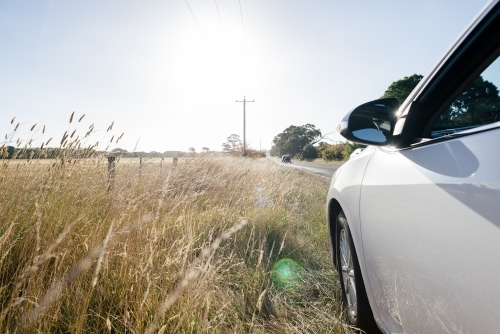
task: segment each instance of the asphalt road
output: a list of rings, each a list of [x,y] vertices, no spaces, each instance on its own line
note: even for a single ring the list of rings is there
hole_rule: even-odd
[[[321,164],[309,162],[304,161],[292,160],[292,163],[288,164],[282,164],[280,158],[273,157],[267,156],[271,161],[275,162],[287,167],[300,169],[306,172],[322,176],[327,178],[331,178],[335,172],[340,166],[331,165],[327,164]]]

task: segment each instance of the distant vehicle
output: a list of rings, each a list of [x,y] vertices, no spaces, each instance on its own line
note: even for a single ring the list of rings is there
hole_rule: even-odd
[[[368,333],[380,331],[387,333],[498,333],[500,329],[499,311],[500,307],[500,124],[500,0],[491,1],[444,56],[401,105],[396,98],[380,99],[360,105],[343,118],[337,129],[347,140],[370,146],[361,154],[339,167],[332,178],[327,197],[327,219],[333,264],[337,268],[348,322]]]
[[[281,162],[284,163],[291,163],[291,157],[287,155],[283,155],[282,158]]]
[[[359,148],[355,149],[352,153],[351,152],[350,159],[356,156],[362,152],[365,148]]]

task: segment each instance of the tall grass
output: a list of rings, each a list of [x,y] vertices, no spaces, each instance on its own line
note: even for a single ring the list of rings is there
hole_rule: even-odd
[[[3,160],[0,187],[0,333],[47,332],[194,333],[200,332],[221,333],[325,333],[350,331],[341,322],[340,295],[336,278],[329,261],[328,240],[324,214],[325,197],[328,184],[326,180],[275,164],[265,159],[252,160],[247,158],[205,156],[180,160],[178,164],[151,160],[140,165],[138,159],[117,161],[115,177],[110,179],[105,158],[91,158],[58,160]],[[273,284],[273,266],[281,258],[292,258],[303,270],[282,285]]]

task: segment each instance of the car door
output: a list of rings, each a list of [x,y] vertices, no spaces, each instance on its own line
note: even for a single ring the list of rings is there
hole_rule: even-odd
[[[391,332],[426,333],[485,333],[500,332],[500,258],[500,99],[497,88],[500,84],[500,60],[496,59],[480,76],[470,79],[467,88],[461,90],[444,108],[437,108],[426,113],[428,124],[421,127],[424,138],[399,149],[376,148],[372,154],[363,178],[360,199],[360,216],[365,265],[370,289],[379,317]],[[448,96],[441,96],[442,101],[450,100]]]
[[[361,191],[360,214],[365,261],[371,289],[383,321],[395,332],[445,333],[454,332],[486,333],[500,331],[500,320],[497,316],[500,309],[500,260],[500,129],[496,128],[455,139],[399,152],[389,152],[379,148],[373,153],[365,173]]]

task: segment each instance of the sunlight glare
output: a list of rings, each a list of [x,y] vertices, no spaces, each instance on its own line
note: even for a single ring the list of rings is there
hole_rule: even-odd
[[[204,92],[202,97],[207,97],[212,94],[225,90],[231,90],[235,87],[248,86],[247,78],[248,58],[244,43],[240,35],[231,30],[225,31],[209,32],[202,35],[199,31],[191,31],[185,34],[179,39],[176,47],[171,79],[178,94],[188,94],[196,90]]]

